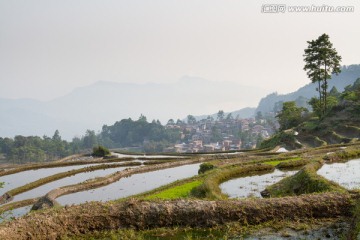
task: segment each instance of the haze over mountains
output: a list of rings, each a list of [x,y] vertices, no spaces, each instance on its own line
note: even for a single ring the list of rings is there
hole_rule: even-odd
[[[31,99],[0,99],[0,137],[13,137],[17,135],[35,135],[40,136],[45,135],[52,136],[57,128],[60,132],[61,136],[65,139],[83,135],[87,129],[99,131],[104,124],[111,125],[115,122],[129,117],[135,120],[142,114],[146,116],[148,120],[158,119],[164,124],[170,119],[184,119],[189,114],[194,115],[198,120],[211,115],[215,118],[218,110],[223,110],[227,113],[231,112],[234,117],[239,116],[245,118],[254,115],[257,111],[268,112],[272,111],[276,102],[296,100],[303,96],[303,101],[317,95],[316,86],[310,83],[292,93],[280,95],[276,93],[269,94],[266,90],[260,88],[243,86],[232,82],[216,82],[194,77],[185,76],[175,83],[167,84],[150,83],[144,84],[122,83],[100,81],[88,86],[76,89],[71,93],[53,100],[44,102]],[[360,77],[360,65],[351,65],[343,68],[341,73],[337,76],[333,76],[329,83],[329,91],[334,85],[340,91]]]
[[[0,99],[0,126],[0,137],[13,137],[17,135],[44,135],[52,136],[57,128],[64,139],[70,139],[75,136],[83,135],[88,128],[97,131],[105,124],[109,125],[124,118],[138,119],[141,114],[145,115],[149,121],[157,118],[164,124],[171,118],[176,119],[185,117],[189,114],[196,115],[215,113],[219,110],[227,111],[250,106],[255,107],[263,95],[267,94],[266,90],[254,87],[249,87],[229,82],[216,82],[194,77],[185,76],[175,83],[169,84],[162,84],[150,83],[144,84],[122,83],[100,81],[88,86],[76,89],[71,93],[59,98],[46,102],[29,99],[14,100],[10,99]]]

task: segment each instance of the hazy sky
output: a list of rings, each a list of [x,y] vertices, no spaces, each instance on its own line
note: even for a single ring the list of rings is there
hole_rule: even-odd
[[[303,69],[303,52],[307,45],[306,41],[314,39],[326,32],[343,59],[343,64],[360,64],[360,1],[274,1],[210,0],[91,0],[0,0],[0,98],[32,98],[46,100],[66,94],[76,87],[88,85],[100,80],[141,83],[148,82],[172,83],[185,75],[195,76],[217,81],[233,81],[244,85],[257,86],[282,93],[291,92],[309,82]],[[355,12],[349,13],[261,13],[261,5],[284,2],[288,5],[306,5],[355,6]]]

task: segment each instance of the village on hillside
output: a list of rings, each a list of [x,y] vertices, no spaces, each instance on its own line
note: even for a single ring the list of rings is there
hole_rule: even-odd
[[[254,118],[247,118],[243,119],[238,117],[234,118],[230,113],[224,118],[224,111],[219,111],[216,121],[213,117],[208,116],[207,118],[198,121],[191,115],[189,115],[186,123],[179,120],[175,123],[171,118],[165,126],[168,129],[180,129],[182,142],[174,145],[163,150],[166,152],[189,153],[203,152],[210,152],[233,151],[244,149],[253,149],[260,144],[262,140],[266,139],[272,135],[279,127],[277,122],[272,114],[265,117],[262,116],[261,112],[258,112]]]

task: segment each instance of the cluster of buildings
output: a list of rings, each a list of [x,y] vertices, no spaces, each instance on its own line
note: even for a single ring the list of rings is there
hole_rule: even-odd
[[[167,124],[166,128],[180,129],[182,142],[166,149],[165,151],[183,153],[206,152],[215,152],[226,151],[255,148],[259,141],[268,138],[275,131],[274,127],[269,125],[268,121],[264,119],[256,119],[252,118],[244,119],[235,118],[214,120],[210,118],[186,123],[177,123]]]

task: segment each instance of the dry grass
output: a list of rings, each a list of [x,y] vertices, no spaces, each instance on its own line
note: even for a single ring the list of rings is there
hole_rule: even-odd
[[[326,194],[305,195],[298,197],[294,197],[267,199],[252,199],[219,201],[183,200],[156,202],[130,200],[125,202],[116,203],[103,203],[95,202],[58,209],[52,209],[33,213],[0,226],[0,239],[58,239],[63,236],[70,236],[97,231],[123,228],[138,229],[149,229],[163,227],[211,227],[237,221],[242,225],[255,225],[271,221],[300,221],[304,219],[318,219],[345,216],[350,216],[353,202],[349,194],[326,193]]]

